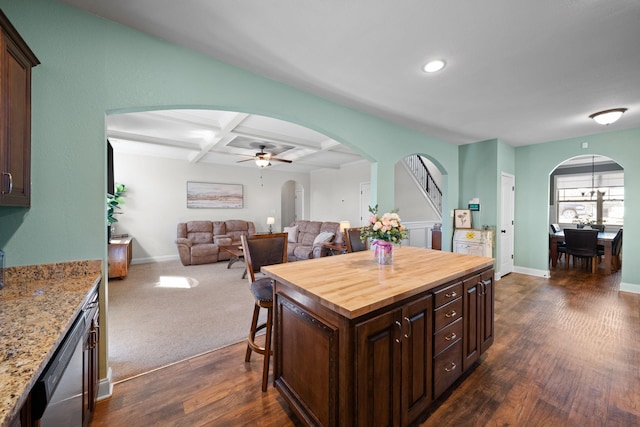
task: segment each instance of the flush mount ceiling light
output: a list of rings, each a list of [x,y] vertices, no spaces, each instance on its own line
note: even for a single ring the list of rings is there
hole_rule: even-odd
[[[427,73],[433,73],[442,70],[445,66],[446,64],[444,60],[443,60],[437,59],[439,60],[434,60],[430,61],[423,66],[423,71]]]
[[[621,117],[623,113],[627,111],[627,108],[614,108],[616,109],[611,109],[598,112],[590,115],[589,117],[599,124],[604,125],[608,125],[613,123]]]

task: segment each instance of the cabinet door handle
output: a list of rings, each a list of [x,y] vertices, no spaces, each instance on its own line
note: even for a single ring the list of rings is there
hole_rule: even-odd
[[[454,291],[450,293],[446,293],[445,296],[445,297],[449,298],[453,298],[457,297],[457,293]]]
[[[445,373],[446,372],[450,372],[454,371],[457,367],[456,363],[450,362],[451,367],[449,368],[444,368]]]
[[[487,292],[488,287],[491,285],[491,279],[486,279],[488,280],[483,281],[483,285],[484,293],[485,295]]]
[[[412,332],[412,327],[411,320],[407,317],[405,315],[404,320],[407,322],[408,326],[408,331],[405,335],[404,333],[404,338],[408,339],[411,336]]]
[[[397,325],[400,332],[400,337],[402,334],[402,326],[401,322],[396,320],[395,323]],[[395,338],[395,342],[398,343],[402,342],[401,341],[401,338]]]
[[[445,314],[445,317],[450,318],[457,316],[457,312],[454,310],[453,310],[449,313]]]
[[[456,334],[452,332],[449,336],[444,337],[445,340],[447,341],[451,341],[456,339],[457,337],[457,335]]]
[[[8,191],[5,191],[4,180],[4,178],[2,184],[2,189],[1,194],[9,194],[12,192],[12,188],[13,184],[12,177],[11,173],[7,172],[3,172],[2,175],[4,175],[8,176],[8,183],[9,181]]]

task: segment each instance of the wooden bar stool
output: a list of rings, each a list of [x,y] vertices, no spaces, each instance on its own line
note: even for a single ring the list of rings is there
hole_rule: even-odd
[[[273,310],[273,281],[268,277],[256,278],[262,266],[284,263],[286,259],[288,233],[276,233],[272,234],[241,236],[247,271],[247,277],[250,283],[250,290],[254,298],[255,302],[251,325],[247,341],[247,348],[245,356],[245,362],[250,362],[252,351],[263,355],[263,367],[262,392],[266,392],[268,379],[270,357],[273,353],[271,346]],[[264,346],[260,346],[255,340],[257,332],[265,329],[265,341]],[[267,309],[267,318],[265,323],[258,324],[260,309]]]

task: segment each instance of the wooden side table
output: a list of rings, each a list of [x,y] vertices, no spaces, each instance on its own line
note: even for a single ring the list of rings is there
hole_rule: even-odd
[[[127,276],[128,272],[128,268],[131,262],[132,256],[132,237],[127,236],[120,238],[112,238],[109,243],[108,248],[108,278],[122,278]]]
[[[339,242],[325,242],[321,244],[324,248],[328,249],[329,254],[332,255],[346,254],[348,252],[347,247],[343,244]]]
[[[241,245],[231,245],[229,246],[225,245],[219,246],[220,250],[229,254],[230,258],[227,267],[228,270],[235,262],[242,261],[244,262],[244,253]],[[242,280],[246,278],[247,270],[245,265],[244,272],[242,276]]]

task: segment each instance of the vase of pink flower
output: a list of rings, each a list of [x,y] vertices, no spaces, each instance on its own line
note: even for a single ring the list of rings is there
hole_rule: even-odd
[[[394,245],[399,245],[407,236],[406,228],[401,224],[401,220],[396,210],[379,215],[378,210],[378,204],[374,207],[369,207],[370,216],[368,224],[361,229],[361,236],[362,242],[369,238],[374,251],[374,256],[378,264],[391,264],[393,261],[393,249]]]

